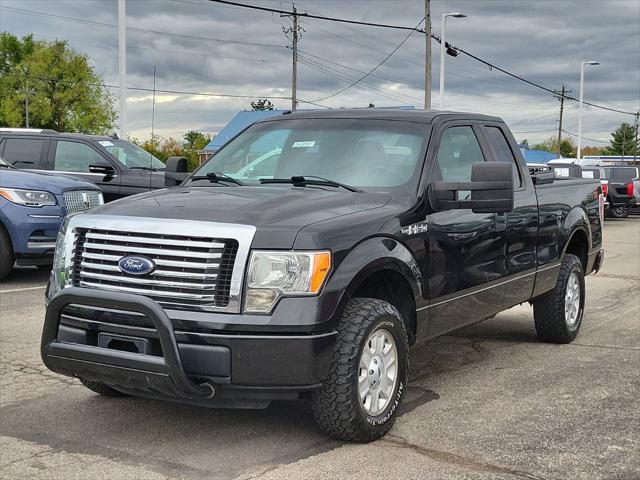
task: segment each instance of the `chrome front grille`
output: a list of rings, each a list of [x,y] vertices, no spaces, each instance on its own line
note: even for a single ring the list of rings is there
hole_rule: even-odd
[[[99,191],[92,190],[73,190],[64,192],[63,195],[64,201],[67,209],[67,213],[72,213],[89,209],[98,206],[102,204],[102,197]]]
[[[77,240],[74,257],[73,284],[77,286],[145,295],[169,308],[201,307],[213,309],[223,309],[229,305],[232,274],[238,246],[237,240],[157,233],[141,233],[91,228],[77,228]],[[134,275],[121,271],[117,263],[127,255],[143,256],[153,261],[155,269],[148,274]]]

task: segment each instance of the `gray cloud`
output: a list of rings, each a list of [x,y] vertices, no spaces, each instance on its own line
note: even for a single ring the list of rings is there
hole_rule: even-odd
[[[446,37],[451,43],[552,89],[565,84],[578,96],[580,61],[595,59],[603,65],[588,68],[585,99],[636,112],[640,107],[640,2],[632,0],[602,2],[594,0],[471,0],[432,1],[433,33],[440,34],[440,14],[456,10],[467,13],[469,18],[449,20]],[[154,65],[157,69],[157,89],[274,97],[290,95],[291,54],[281,28],[289,23],[278,15],[213,4],[205,0],[127,0],[128,86],[151,88]],[[303,18],[304,35],[300,43],[299,97],[308,101],[323,98],[346,86],[381,61],[408,33],[403,31],[351,26]],[[494,71],[460,54],[457,58],[448,56],[446,76],[447,108],[477,111],[502,116],[512,127],[518,139],[540,140],[552,135],[557,125],[558,101],[550,95]],[[114,25],[117,20],[117,3],[112,0],[1,0],[0,29],[19,35],[31,33],[42,39],[68,39],[74,49],[86,53],[106,83],[117,84],[117,33],[116,28],[62,20],[46,14],[69,16]],[[323,103],[331,107],[348,106],[422,104],[423,86],[424,36],[415,33],[392,58],[360,84]],[[165,136],[178,136],[191,128],[216,131],[239,110],[248,108],[250,99],[158,94],[156,107],[155,130]],[[415,26],[424,13],[422,0],[306,0],[296,4],[299,10],[360,20]],[[633,122],[633,117],[585,107],[584,136],[598,140],[607,141],[610,131],[623,121]],[[146,92],[129,91],[128,115],[130,132],[137,137],[149,136],[151,120],[151,96]],[[439,44],[433,42],[433,106],[438,107]],[[577,130],[577,104],[568,102],[564,124],[569,131]],[[252,0],[247,3],[290,8],[289,0]],[[42,12],[41,16],[18,13],[13,8]],[[277,107],[288,108],[290,101],[273,99]],[[136,29],[170,32],[174,35],[151,34]]]

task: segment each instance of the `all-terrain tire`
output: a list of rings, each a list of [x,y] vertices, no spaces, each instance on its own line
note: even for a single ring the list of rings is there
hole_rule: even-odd
[[[620,206],[618,207],[610,208],[609,211],[609,215],[614,218],[627,218],[629,215],[629,208],[626,206]]]
[[[8,276],[13,269],[15,259],[12,242],[10,237],[4,226],[0,224],[0,280],[1,280]]]
[[[353,298],[349,302],[338,325],[338,334],[328,375],[320,389],[312,394],[312,405],[315,419],[319,427],[328,435],[339,440],[355,442],[368,442],[378,439],[388,432],[393,425],[406,390],[409,365],[409,353],[406,327],[401,315],[395,307],[383,300],[368,298]],[[383,333],[392,335],[396,347],[398,366],[395,387],[385,408],[376,416],[372,416],[367,413],[360,399],[358,387],[359,367],[361,355],[370,335],[381,329],[387,330]]]
[[[572,254],[566,254],[562,262],[556,284],[552,290],[537,298],[533,303],[535,327],[539,339],[546,342],[557,343],[569,343],[575,339],[581,326],[584,312],[585,286],[583,267],[578,257]],[[575,321],[568,322],[565,306],[565,297],[567,293],[567,286],[572,275],[576,275],[580,293],[579,304]]]
[[[105,384],[100,382],[91,381],[81,378],[80,379],[81,383],[86,387],[92,391],[99,394],[110,397],[124,397],[128,395],[112,388]]]

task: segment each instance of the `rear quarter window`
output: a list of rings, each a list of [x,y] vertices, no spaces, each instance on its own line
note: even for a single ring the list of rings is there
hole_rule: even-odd
[[[6,138],[4,142],[4,147],[3,158],[18,168],[39,168],[42,150],[44,145],[44,140],[36,138]]]

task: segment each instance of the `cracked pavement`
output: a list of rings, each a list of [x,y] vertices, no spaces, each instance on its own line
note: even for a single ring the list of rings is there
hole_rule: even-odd
[[[315,429],[308,402],[280,402],[263,411],[215,410],[132,398],[110,399],[93,394],[75,380],[46,371],[39,358],[39,342],[44,311],[43,296],[47,272],[21,268],[0,285],[0,479],[299,479],[365,479],[369,478],[436,479],[640,479],[640,216],[622,220],[608,220],[605,227],[606,260],[602,273],[587,278],[587,296],[584,325],[578,338],[572,345],[550,345],[536,341],[531,308],[527,305],[514,308],[492,319],[412,349],[410,387],[397,424],[386,438],[368,445],[344,444],[327,439]]]

